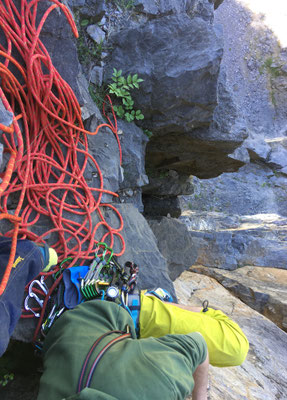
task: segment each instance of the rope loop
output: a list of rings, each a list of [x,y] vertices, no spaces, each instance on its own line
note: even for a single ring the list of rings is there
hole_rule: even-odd
[[[80,106],[71,88],[64,80],[53,65],[50,55],[40,39],[41,31],[49,15],[57,8],[65,15],[74,35],[78,37],[77,28],[68,8],[57,0],[50,0],[52,4],[46,10],[39,21],[37,15],[39,0],[21,0],[19,10],[15,5],[13,0],[6,0],[0,3],[0,22],[1,32],[6,39],[6,45],[0,44],[0,76],[1,82],[0,97],[6,110],[13,114],[13,124],[9,127],[0,124],[6,149],[11,155],[0,185],[0,219],[6,218],[14,223],[14,230],[4,234],[13,238],[13,250],[0,287],[0,296],[5,290],[14,260],[18,235],[21,240],[27,238],[39,243],[49,239],[49,244],[57,251],[60,261],[72,256],[74,263],[83,263],[93,259],[99,242],[109,241],[109,247],[119,249],[115,255],[121,256],[125,249],[124,239],[121,235],[123,224],[122,218],[114,206],[102,202],[102,197],[105,192],[117,198],[115,193],[104,189],[103,175],[96,160],[89,153],[87,135],[96,135],[101,128],[109,128],[115,136],[119,147],[120,161],[122,157],[120,142],[117,131],[117,121],[109,95],[105,98],[103,113],[108,122],[98,126],[95,132],[90,132],[85,129],[82,119]],[[85,177],[85,172],[88,165],[93,166],[97,180],[97,187],[89,187]],[[107,211],[116,215],[120,222],[118,228],[111,227],[105,217]],[[17,200],[17,206],[12,215],[10,208]],[[47,228],[40,236],[38,226]],[[109,109],[104,106],[106,101]],[[52,222],[52,229],[48,227]]]

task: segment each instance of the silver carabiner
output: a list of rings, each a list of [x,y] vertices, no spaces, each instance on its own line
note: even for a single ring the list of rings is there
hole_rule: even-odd
[[[30,311],[33,313],[36,318],[38,318],[40,317],[40,313],[35,312],[34,310],[29,307],[28,303],[30,298],[34,298],[36,302],[40,305],[41,309],[43,306],[43,300],[40,300],[36,294],[32,292],[25,298],[24,305],[25,310]]]
[[[29,288],[29,294],[30,296],[32,292],[33,294],[33,287],[36,285],[38,285],[46,296],[48,293],[48,288],[45,283],[44,280],[44,276],[41,276],[40,281],[38,280],[33,280],[30,285]]]

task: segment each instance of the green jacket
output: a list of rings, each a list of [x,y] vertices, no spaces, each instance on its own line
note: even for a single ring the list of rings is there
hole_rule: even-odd
[[[38,400],[60,400],[64,399],[99,400],[130,399],[153,400],[162,398],[166,400],[183,399],[192,392],[194,383],[192,375],[197,366],[205,360],[207,351],[205,342],[199,334],[195,333],[184,335],[168,335],[158,338],[137,339],[132,320],[129,313],[115,303],[103,301],[89,301],[78,306],[73,310],[68,311],[57,321],[49,333],[44,344],[44,372],[41,379]],[[90,387],[83,390],[77,395],[77,387],[81,369],[88,352],[97,338],[109,330],[125,330],[128,324],[132,337],[117,343],[104,354],[98,365],[92,378]],[[95,350],[89,362],[88,372],[100,350],[112,339],[118,336],[113,334],[103,340]]]

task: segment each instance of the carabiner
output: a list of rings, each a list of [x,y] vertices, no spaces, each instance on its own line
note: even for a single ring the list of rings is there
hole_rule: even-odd
[[[29,307],[28,303],[30,298],[34,298],[37,303],[38,303],[41,308],[43,307],[43,300],[40,300],[37,295],[33,292],[31,292],[25,299],[24,303],[24,307],[26,311],[31,311],[37,319],[38,318],[40,317],[40,313],[35,312],[34,310]]]
[[[40,281],[38,280],[33,280],[30,285],[28,290],[30,297],[33,292],[33,287],[36,285],[38,285],[46,296],[48,293],[48,288],[45,283],[44,280],[44,276],[41,276]]]

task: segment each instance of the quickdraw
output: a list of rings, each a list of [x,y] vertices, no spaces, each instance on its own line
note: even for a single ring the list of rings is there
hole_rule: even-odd
[[[113,250],[104,243],[98,243],[98,251],[95,255],[95,259],[92,263],[85,277],[81,281],[81,291],[84,297],[88,300],[100,298],[104,300],[116,301],[119,298],[120,294],[132,293],[135,287],[137,278],[138,269],[137,265],[130,262],[125,263],[125,269],[119,264],[113,256]],[[126,303],[121,296],[121,300],[125,305]],[[100,257],[99,251],[103,251]],[[129,268],[129,273],[125,270]]]

